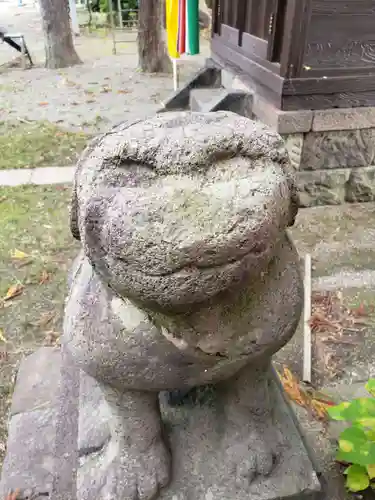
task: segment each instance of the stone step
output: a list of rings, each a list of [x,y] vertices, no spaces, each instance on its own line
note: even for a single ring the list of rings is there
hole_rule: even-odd
[[[201,69],[184,85],[171,95],[168,99],[163,102],[163,106],[157,111],[160,113],[170,111],[176,111],[187,110],[189,106],[189,96],[192,89],[209,88],[216,88],[220,86],[221,80],[221,71],[207,60],[206,66]]]
[[[222,110],[227,111],[231,111],[243,116],[251,118],[252,112],[253,94],[240,91],[229,91],[223,88],[201,88],[199,89],[192,89],[190,92],[190,101],[189,106],[191,111],[196,112],[210,112]]]

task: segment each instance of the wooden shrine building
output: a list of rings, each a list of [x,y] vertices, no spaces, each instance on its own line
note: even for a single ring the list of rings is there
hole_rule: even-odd
[[[298,172],[298,181],[302,206],[333,204],[352,202],[375,201],[375,0],[214,0],[212,14],[211,58],[221,70],[221,86],[230,91],[244,92],[252,96],[252,109],[247,114],[273,128],[284,137],[291,160]]]
[[[257,92],[282,110],[315,109],[375,105],[375,0],[215,0],[213,11],[212,53],[214,58],[240,72],[255,85]]]

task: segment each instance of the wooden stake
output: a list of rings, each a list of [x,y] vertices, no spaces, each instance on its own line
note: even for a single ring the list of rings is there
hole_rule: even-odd
[[[26,70],[26,46],[24,38],[24,36],[21,36],[20,40],[21,44],[21,51],[22,69]]]
[[[311,383],[312,370],[311,366],[312,362],[312,348],[311,329],[309,324],[311,316],[311,255],[306,253],[304,264],[304,319],[304,336],[303,359],[303,381]]]
[[[173,83],[174,91],[177,91],[178,89],[178,70],[177,59],[175,58],[172,59],[173,71]]]

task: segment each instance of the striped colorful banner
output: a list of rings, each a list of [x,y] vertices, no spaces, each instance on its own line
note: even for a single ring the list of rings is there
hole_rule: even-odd
[[[178,51],[178,35],[179,27],[178,23],[179,17],[179,7],[178,0],[166,0],[166,17],[167,39],[167,45],[169,54],[172,59],[180,58],[180,54]]]
[[[194,55],[199,54],[200,50],[199,35],[200,37],[199,22],[199,0],[166,0],[167,24],[167,28],[168,50],[171,58],[176,59],[182,54]]]
[[[186,53],[190,55],[194,55],[199,54],[200,49],[199,38],[200,34],[199,25],[199,0],[186,0]]]
[[[186,0],[179,0],[179,9],[178,16],[179,14],[178,23],[178,47],[177,49],[180,54],[184,54],[186,50]]]

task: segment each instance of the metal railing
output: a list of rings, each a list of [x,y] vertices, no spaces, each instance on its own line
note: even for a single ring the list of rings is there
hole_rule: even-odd
[[[117,12],[113,10],[111,1],[109,1],[109,13],[111,30],[113,42],[113,54],[117,53],[116,45],[121,43],[134,42],[135,40],[135,36],[138,31],[138,25],[139,13],[138,9],[121,9],[121,0],[117,0],[118,4]],[[132,35],[124,40],[124,35]],[[120,38],[117,37],[121,32]]]

